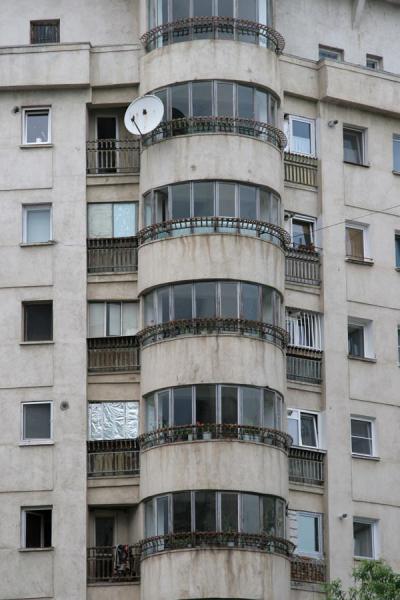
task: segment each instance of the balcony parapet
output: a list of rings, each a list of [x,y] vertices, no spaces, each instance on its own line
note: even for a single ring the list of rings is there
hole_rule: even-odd
[[[317,180],[318,174],[318,159],[312,157],[288,152],[284,152],[284,178],[286,182],[317,188],[318,184]]]
[[[92,440],[87,442],[88,460],[88,477],[107,477],[128,475],[133,476],[138,476],[140,471],[139,456],[139,448],[136,439],[116,439],[114,440]]]
[[[205,117],[186,117],[163,122],[151,132],[143,136],[142,141],[143,147],[147,147],[170,138],[188,135],[199,134],[231,134],[242,135],[270,143],[276,147],[279,151],[283,151],[287,143],[286,137],[281,130],[268,123],[244,118],[239,118],[219,116],[209,116]]]
[[[318,450],[301,448],[292,446],[289,451],[289,481],[295,483],[307,485],[323,486],[325,478],[324,471],[325,452]]]
[[[320,263],[320,252],[314,247],[310,248],[304,247],[291,247],[287,249],[286,256],[286,264],[285,275],[286,281],[301,284],[319,286],[321,282]]]
[[[186,335],[215,335],[232,334],[243,335],[270,342],[275,344],[283,349],[287,345],[288,336],[287,332],[283,329],[277,326],[257,321],[229,318],[197,318],[193,319],[182,319],[150,326],[144,329],[136,335],[141,347],[147,346],[153,343],[164,340]]]
[[[140,170],[140,141],[136,139],[121,140],[113,139],[99,139],[97,140],[91,140],[86,142],[87,163],[87,174],[98,175],[129,174],[139,174]]]
[[[201,16],[181,19],[176,21],[160,25],[147,32],[141,37],[141,42],[148,53],[158,47],[180,42],[206,38],[217,39],[221,36],[227,40],[230,36],[232,40],[253,43],[272,49],[278,55],[282,53],[285,46],[285,41],[282,35],[267,25],[247,20],[230,17],[218,16]]]
[[[105,547],[91,547],[87,548],[87,577],[88,583],[119,583],[138,582],[140,579],[140,545],[121,545]]]
[[[308,349],[294,346],[288,346],[287,351],[287,380],[299,381],[307,383],[320,384],[322,381],[322,362],[323,352],[319,350]]]
[[[87,340],[88,354],[88,372],[93,373],[131,371],[138,371],[140,368],[140,351],[137,336],[123,336],[119,337],[90,338]]]
[[[291,578],[292,582],[305,583],[319,583],[321,584],[326,582],[327,578],[326,564],[324,560],[320,559],[321,560],[295,555],[291,559]]]
[[[138,232],[138,245],[140,246],[149,241],[156,241],[165,239],[170,237],[202,233],[231,233],[241,235],[253,236],[264,241],[270,241],[281,246],[282,249],[287,249],[290,243],[290,237],[285,230],[276,225],[260,221],[237,217],[207,216],[203,217],[190,217],[171,220],[151,225]]]
[[[106,273],[137,272],[138,268],[138,259],[137,255],[138,241],[137,237],[126,237],[124,238],[95,238],[87,240],[87,257],[88,273],[93,274]]]
[[[279,448],[287,452],[291,443],[291,437],[287,434],[278,430],[253,426],[249,426],[233,424],[222,424],[211,423],[207,424],[200,424],[168,427],[162,428],[142,434],[139,439],[141,451],[158,446],[180,442],[185,442],[213,440],[236,440],[261,443],[267,445]]]

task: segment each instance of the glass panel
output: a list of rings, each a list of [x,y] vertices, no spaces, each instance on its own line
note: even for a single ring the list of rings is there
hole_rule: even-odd
[[[168,533],[169,529],[168,524],[168,496],[163,496],[165,497],[160,497],[156,499],[156,535],[162,535]]]
[[[213,116],[212,103],[212,81],[203,81],[201,82],[192,82],[192,104],[193,116]]]
[[[95,521],[95,542],[97,547],[109,547],[114,545],[114,524],[115,520],[113,516],[96,516]]]
[[[364,230],[347,226],[346,229],[346,253],[348,257],[364,258]]]
[[[122,330],[121,335],[126,336],[135,335],[138,331],[138,302],[122,302]]]
[[[221,531],[226,532],[234,532],[238,531],[238,494],[234,493],[221,493]]]
[[[163,121],[167,121],[170,117],[168,111],[167,90],[165,89],[160,91],[155,92],[155,95],[162,101],[164,106],[164,110]]]
[[[262,322],[267,323],[273,324],[274,320],[273,301],[273,295],[271,289],[263,286],[262,289]]]
[[[371,422],[360,420],[352,419],[351,422],[352,448],[352,452],[359,454],[372,455],[372,426]]]
[[[246,425],[258,427],[262,426],[261,425],[261,399],[260,390],[255,388],[246,387],[242,387],[242,420],[241,424]]]
[[[190,16],[190,2],[187,0],[172,0],[172,21],[176,21],[176,20]]]
[[[127,237],[136,235],[137,231],[136,216],[136,203],[117,203],[113,204],[113,224],[114,228],[113,235],[115,238],[120,237]]]
[[[156,429],[156,415],[155,402],[155,398],[156,397],[152,396],[146,399],[146,431],[152,431]]]
[[[255,22],[257,21],[257,8],[258,0],[238,0],[238,5],[237,14],[237,18],[249,20]]]
[[[344,153],[344,161],[350,162],[358,164],[362,164],[363,160],[363,134],[361,131],[349,130],[343,129]]]
[[[89,338],[104,337],[105,333],[104,328],[104,303],[89,303],[89,330],[88,334]]]
[[[217,116],[233,117],[234,114],[233,109],[233,84],[224,82],[217,82]]]
[[[269,122],[268,115],[268,94],[260,90],[255,90],[255,119],[262,122],[267,123]]]
[[[316,423],[317,419],[316,415],[302,413],[300,423],[301,427],[301,431],[302,445],[314,447],[317,447],[317,438],[316,434],[317,430],[317,425]]]
[[[172,497],[173,507],[173,530],[175,533],[184,532],[191,532],[191,496],[190,492],[181,492],[179,493],[174,493]]]
[[[193,423],[192,410],[192,387],[186,387],[184,388],[177,388],[173,390],[174,414],[174,425],[190,425]]]
[[[235,387],[221,386],[221,423],[226,424],[238,424],[239,421],[238,416],[238,388]]]
[[[195,530],[199,532],[208,531],[216,531],[216,496],[215,492],[201,491],[195,492]]]
[[[259,496],[252,494],[242,494],[242,528],[241,530],[245,533],[251,533],[255,534],[259,533],[261,528],[260,509],[260,500]]]
[[[171,187],[171,202],[172,206],[171,211],[171,218],[174,219],[189,217],[191,216],[190,205],[190,184],[179,184]]]
[[[233,17],[234,15],[234,5],[233,0],[217,0],[218,10],[218,15],[221,16]]]
[[[240,204],[239,213],[240,217],[254,220],[258,218],[257,211],[257,189],[252,186],[239,185],[239,194]]]
[[[311,124],[304,121],[292,119],[292,127],[291,146],[290,150],[295,153],[304,154],[311,154]]]
[[[168,427],[170,423],[169,422],[169,391],[165,391],[157,393],[158,401],[158,427],[161,428]]]
[[[275,400],[276,396],[274,392],[268,390],[264,390],[264,418],[263,425],[264,427],[280,429],[280,424],[276,423],[275,416]]]
[[[29,304],[24,305],[25,329],[25,341],[43,341],[52,339],[52,304],[48,303]]]
[[[172,119],[177,119],[189,116],[189,88],[188,84],[177,85],[171,86],[171,101]],[[182,0],[185,4],[186,4],[186,0]]]
[[[313,230],[312,223],[304,221],[292,219],[292,241],[293,245],[298,246],[305,246],[309,247],[313,242],[313,237],[312,232]]]
[[[169,220],[168,195],[168,188],[162,188],[154,192],[155,204],[155,221],[153,222],[159,223],[164,221]]]
[[[396,268],[400,268],[400,236],[395,235],[395,246],[396,264]]]
[[[216,390],[215,385],[196,385],[196,423],[200,424],[209,423],[216,423]]]
[[[36,403],[38,404],[23,405],[23,439],[51,439],[51,404],[46,404]]]
[[[251,86],[237,85],[238,103],[238,111],[237,113],[239,117],[250,119],[254,119],[254,90]]]
[[[154,325],[155,323],[154,297],[154,292],[152,292],[144,297],[144,325],[147,326]]]
[[[372,528],[372,524],[359,522],[354,521],[353,527],[354,535],[354,555],[360,557],[373,558],[373,543]]]
[[[49,141],[48,131],[49,115],[48,111],[38,111],[34,112],[26,112],[26,143],[45,143]]]
[[[277,535],[276,508],[276,501],[277,499],[271,496],[265,496],[262,498],[263,508],[263,532],[269,535]]]
[[[308,554],[318,553],[320,551],[319,546],[319,521],[318,517],[312,515],[298,514],[298,543],[297,550],[303,553]]]
[[[216,284],[213,282],[200,282],[195,284],[195,294],[196,316],[198,318],[214,318],[216,315]]]
[[[218,193],[219,201],[218,216],[236,217],[235,200],[235,184],[223,183],[218,183]]]
[[[26,209],[26,225],[27,229],[26,234],[26,243],[45,242],[50,241],[50,215],[51,213],[50,208],[43,207],[42,209],[36,209],[34,210]]]
[[[286,504],[284,500],[277,498],[275,499],[276,513],[276,535],[282,538],[286,537],[285,535],[286,511]]]
[[[155,534],[155,528],[154,509],[154,505],[152,500],[145,503],[145,537],[153,537]]]
[[[212,16],[213,14],[213,0],[193,0],[193,16]]]
[[[107,303],[107,327],[106,336],[121,336],[121,303]]]
[[[364,357],[364,329],[362,326],[354,325],[348,325],[348,344],[349,348],[348,350],[350,355],[355,356]]]
[[[220,284],[221,296],[221,317],[226,318],[238,318],[238,287],[236,283],[227,282],[223,282]]]
[[[258,321],[260,320],[260,289],[258,285],[253,284],[241,283],[242,301],[242,306],[241,317],[244,319]]]
[[[153,222],[154,202],[152,193],[149,193],[144,196],[144,225],[147,226],[151,225]]]
[[[113,225],[112,220],[112,204],[108,203],[104,203],[100,204],[88,204],[88,238],[111,238]]]
[[[193,204],[194,204],[193,215],[195,217],[213,216],[215,214],[214,207],[214,184],[211,182],[196,182],[193,186],[193,193],[194,197]]]
[[[393,170],[397,172],[400,172],[400,137],[395,136],[397,137],[393,137]]]
[[[164,287],[159,289],[156,293],[157,303],[157,319],[158,323],[164,323],[170,321],[170,287]]]
[[[299,446],[300,442],[299,434],[299,430],[298,428],[299,424],[297,416],[293,416],[293,417],[288,416],[288,431],[289,435],[293,438],[293,445]]]
[[[193,288],[192,284],[182,284],[173,286],[174,310],[174,315],[173,320],[186,319],[193,319],[192,304],[192,292]]]

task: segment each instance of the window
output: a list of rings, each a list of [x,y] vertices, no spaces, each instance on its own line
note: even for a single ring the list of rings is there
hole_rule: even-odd
[[[377,558],[377,521],[358,517],[354,517],[353,522],[354,552],[354,556],[358,558],[368,558],[373,559]]]
[[[52,222],[51,224],[52,210],[50,204],[39,204],[37,205],[27,205],[23,206],[23,242],[28,244],[33,243],[45,243],[51,241],[52,237]]]
[[[364,129],[348,127],[343,128],[344,161],[344,162],[361,165],[366,165],[365,153],[365,139],[366,135]]]
[[[43,21],[31,21],[31,27],[30,44],[60,43],[60,20],[45,20]]]
[[[29,108],[23,109],[23,144],[32,145],[47,144],[51,142],[50,113],[50,108]]]
[[[374,420],[360,417],[351,417],[351,433],[352,453],[358,455],[371,456],[375,456],[374,429]]]
[[[398,363],[400,367],[400,326],[398,326],[397,333],[398,355]]]
[[[33,342],[40,341],[51,341],[53,338],[53,308],[52,301],[40,301],[36,302],[23,302],[24,340]]]
[[[27,443],[38,443],[52,440],[52,402],[33,402],[22,404],[22,442]]]
[[[108,302],[89,302],[89,325],[88,338],[96,338],[112,336],[128,336],[135,335],[138,330],[138,302],[131,302],[112,301]]]
[[[322,514],[318,513],[298,511],[290,511],[289,516],[290,536],[292,540],[296,545],[296,554],[319,558],[323,555]]]
[[[136,236],[137,230],[137,202],[124,202],[122,203],[94,203],[88,205],[88,238],[115,238]]]
[[[88,406],[88,432],[89,440],[128,439],[136,438],[138,436],[139,424],[139,402],[101,402],[97,403],[91,402]]]
[[[315,156],[315,120],[289,115],[288,120],[287,130],[288,144],[286,150],[293,153],[311,156]]]
[[[349,318],[348,327],[348,353],[350,357],[367,358],[375,359],[372,349],[372,322],[360,319]]]
[[[286,315],[286,328],[289,334],[289,345],[304,348],[311,349],[319,351],[322,350],[322,329],[321,316],[320,314],[288,308]]]
[[[368,231],[368,227],[369,226],[355,223],[347,223],[345,228],[346,240],[346,258],[362,262],[367,262],[371,263],[372,261],[370,257]]]
[[[400,232],[398,235],[396,232],[395,237],[395,263],[396,269],[400,269]]]
[[[318,419],[318,413],[314,413],[295,409],[288,409],[288,432],[293,439],[293,445],[298,446],[305,446],[313,448],[319,448],[319,442]]]
[[[398,134],[394,134],[393,137],[393,171],[397,173],[400,173],[400,135]]]
[[[341,62],[342,61],[344,60],[344,53],[342,49],[340,49],[319,45],[319,60],[327,59]]]
[[[52,545],[52,511],[51,507],[31,507],[29,508],[23,508],[21,513],[22,529],[21,544],[23,548],[34,548],[38,549],[43,548],[50,548]]]
[[[368,54],[366,56],[366,64],[367,68],[374,70],[382,70],[383,64],[382,57],[381,57]]]

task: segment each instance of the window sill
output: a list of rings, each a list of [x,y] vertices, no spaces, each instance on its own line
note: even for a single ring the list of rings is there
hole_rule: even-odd
[[[17,444],[21,447],[38,446],[49,446],[54,445],[54,440],[34,440],[30,441],[26,440],[27,441],[22,441]]]
[[[381,460],[380,457],[377,456],[365,455],[354,453],[352,453],[352,458],[357,459],[373,461],[378,462]]]
[[[55,245],[57,241],[51,240],[44,242],[23,242],[18,245],[21,247],[31,247],[44,246],[48,246]]]
[[[360,258],[348,256],[346,256],[345,261],[349,263],[357,264],[365,266],[373,266],[374,262],[372,258]]]
[[[33,143],[31,144],[20,144],[20,146],[18,146],[22,149],[37,148],[52,148],[54,144],[50,143]]]
[[[45,548],[19,548],[18,551],[21,552],[50,552],[54,551],[54,547],[47,547]]]
[[[358,163],[344,160],[343,163],[346,164],[354,166],[357,166],[365,168],[370,168],[370,163]]]
[[[378,359],[374,358],[366,357],[361,357],[348,354],[348,359],[353,360],[370,363],[376,363]]]
[[[374,561],[379,559],[376,557],[368,557],[364,556],[364,557],[357,556],[353,556],[354,561]]]
[[[22,346],[41,345],[53,345],[55,342],[52,340],[45,340],[41,341],[21,341],[20,344]]]

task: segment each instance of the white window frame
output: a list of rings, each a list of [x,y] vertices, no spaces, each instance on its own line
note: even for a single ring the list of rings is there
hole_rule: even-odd
[[[87,305],[98,304],[103,304],[103,334],[101,337],[107,338],[120,337],[128,337],[131,335],[136,335],[137,332],[133,334],[128,334],[128,336],[124,336],[122,333],[123,315],[123,310],[122,305],[126,303],[135,304],[137,307],[137,331],[141,330],[140,329],[140,309],[139,302],[135,300],[109,300],[105,301],[89,301]],[[120,315],[120,333],[117,335],[107,335],[107,304],[121,304]],[[90,338],[89,334],[90,332],[90,325],[89,306],[88,308],[88,321],[87,325],[88,329],[87,334],[89,339],[96,339],[94,338]]]
[[[339,62],[343,62],[344,60],[344,51],[343,49],[326,46],[322,44],[319,44],[318,49],[318,60],[331,60]],[[331,53],[331,56],[322,57],[320,56],[321,50],[327,53]]]
[[[364,358],[375,359],[376,357],[374,353],[373,346],[373,334],[372,327],[373,321],[359,318],[355,317],[348,317],[348,325],[359,326],[363,328],[364,336],[364,356],[360,356],[348,354],[350,358],[360,359]]]
[[[299,516],[311,517],[312,518],[317,518],[318,526],[318,538],[319,552],[307,552],[301,551],[297,546],[296,553],[301,556],[307,556],[315,558],[323,558],[323,514],[307,511],[295,511],[297,523],[297,528],[298,526]],[[300,540],[297,538],[297,542]],[[296,532],[298,533],[298,528]]]
[[[366,422],[371,424],[371,454],[357,453],[352,450],[352,455],[358,457],[376,457],[377,455],[376,431],[375,418],[371,417],[360,416],[352,414],[350,419],[353,420]],[[350,427],[351,445],[352,449],[352,442],[353,436],[351,432],[351,428]]]
[[[38,506],[21,506],[21,538],[20,540],[21,548],[27,548],[26,543],[26,512],[32,512],[42,510],[47,510],[51,511],[51,528],[52,526],[51,535],[51,546],[46,546],[41,545],[40,547],[30,548],[28,549],[33,551],[38,550],[49,550],[53,548],[53,506],[49,505],[42,505]]]
[[[343,124],[343,162],[346,164],[350,164],[355,165],[368,166],[367,155],[368,146],[367,141],[367,128],[347,124]],[[361,147],[361,162],[355,162],[349,161],[345,159],[344,148],[344,132],[346,131],[360,133],[361,135],[361,142],[362,140]]]
[[[285,120],[284,124],[285,128],[285,133],[287,137],[287,145],[285,149],[286,152],[292,152],[296,154],[313,157],[317,156],[316,155],[316,134],[315,119],[308,118],[300,116],[289,114]],[[297,121],[306,123],[310,125],[310,153],[303,153],[295,152],[292,146],[293,142],[293,121]]]
[[[39,203],[37,204],[23,204],[22,207],[23,212],[22,229],[22,242],[25,244],[45,244],[53,241],[53,212],[51,203]],[[50,217],[49,222],[50,222],[49,233],[49,239],[45,241],[39,242],[27,242],[28,233],[28,229],[27,222],[28,212],[41,211],[48,208],[50,213]]]
[[[51,117],[51,106],[35,106],[33,107],[26,107],[22,109],[22,145],[31,146],[37,146],[48,145],[52,143]],[[43,112],[48,110],[48,138],[46,141],[38,142],[27,142],[27,125],[28,117],[29,113]]]
[[[345,245],[347,245],[347,228],[359,230],[363,232],[363,252],[364,256],[359,258],[347,254],[347,247],[345,248],[346,254],[346,260],[358,260],[362,262],[371,262],[371,252],[369,234],[369,225],[364,223],[360,223],[351,221],[346,221],[345,226]]]
[[[20,445],[50,445],[54,443],[53,438],[53,402],[46,400],[39,401],[30,401],[21,403],[20,416]],[[46,404],[50,405],[50,438],[24,438],[24,407],[31,405],[37,405],[40,404]]]
[[[317,219],[313,217],[308,216],[295,213],[286,213],[287,216],[285,217],[287,225],[287,230],[290,236],[292,245],[294,248],[296,243],[293,237],[293,220],[303,222],[311,225],[311,231],[312,245],[315,246],[316,240],[316,227]]]
[[[292,408],[288,408],[287,411],[288,419],[290,419],[297,422],[297,428],[299,443],[297,447],[307,448],[313,450],[321,449],[321,432],[320,413],[313,411]],[[302,443],[301,428],[301,418],[302,414],[314,416],[314,421],[316,428],[315,435],[316,433],[316,446],[308,446]]]
[[[291,346],[304,348],[313,350],[322,351],[323,347],[322,319],[322,315],[319,313],[292,308],[286,308],[286,328],[289,333],[289,340],[288,344]],[[311,346],[304,344],[307,330],[313,342]],[[299,324],[299,316],[301,321],[302,324]]]
[[[354,528],[354,523],[366,524],[371,526],[372,552],[372,556],[361,556],[355,555],[353,550],[353,554],[354,558],[361,560],[375,560],[379,558],[378,530],[378,520],[369,518],[354,516],[353,519],[353,526]],[[354,549],[354,530],[353,528],[353,547]]]

